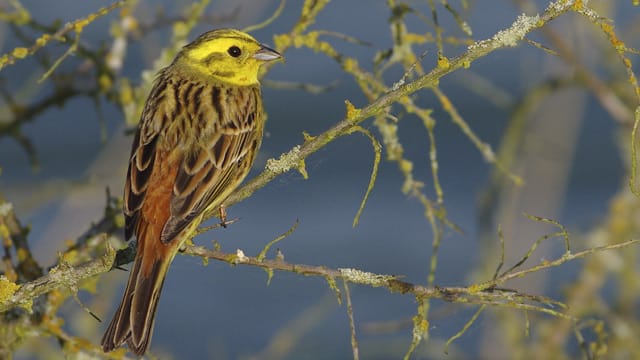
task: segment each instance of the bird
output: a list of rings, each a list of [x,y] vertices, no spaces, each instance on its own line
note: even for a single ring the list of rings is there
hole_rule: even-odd
[[[205,213],[222,208],[225,198],[238,187],[250,170],[262,141],[265,117],[258,74],[262,64],[283,58],[280,53],[260,43],[249,34],[235,29],[216,29],[204,33],[179,51],[170,65],[159,71],[145,103],[133,141],[124,189],[123,204],[125,241],[136,237],[136,253],[122,300],[101,341],[103,352],[109,352],[127,343],[130,351],[139,356],[146,352],[151,341],[158,302],[169,266],[182,245],[193,237]]]

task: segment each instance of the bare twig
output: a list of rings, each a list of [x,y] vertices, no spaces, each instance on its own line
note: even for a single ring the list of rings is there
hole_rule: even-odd
[[[347,309],[347,313],[349,320],[351,336],[351,343],[353,356],[354,360],[359,360],[359,350],[358,343],[356,335],[356,329],[353,311],[353,309],[350,291],[348,283],[346,280],[343,280],[343,285],[345,293]]]

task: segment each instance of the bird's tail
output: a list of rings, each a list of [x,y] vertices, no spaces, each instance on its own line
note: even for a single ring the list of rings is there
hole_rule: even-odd
[[[154,231],[145,232],[146,228],[138,232],[143,239],[139,239],[136,256],[122,300],[101,341],[102,348],[106,352],[112,351],[127,342],[131,351],[137,355],[144,354],[150,343],[153,332],[154,321],[158,302],[168,268],[175,255],[176,250],[174,246],[164,244],[155,237]]]

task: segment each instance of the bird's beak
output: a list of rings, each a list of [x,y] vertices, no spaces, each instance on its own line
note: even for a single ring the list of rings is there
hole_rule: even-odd
[[[253,56],[253,58],[258,60],[265,61],[269,61],[276,60],[282,58],[282,55],[278,52],[262,44],[261,44],[259,49]]]

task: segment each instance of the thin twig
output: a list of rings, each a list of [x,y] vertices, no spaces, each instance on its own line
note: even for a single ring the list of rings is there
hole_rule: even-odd
[[[359,360],[359,350],[358,343],[356,335],[356,330],[352,304],[350,291],[349,286],[347,281],[343,279],[343,285],[345,293],[347,309],[347,314],[349,319],[351,338],[351,343],[353,356],[354,360]]]

